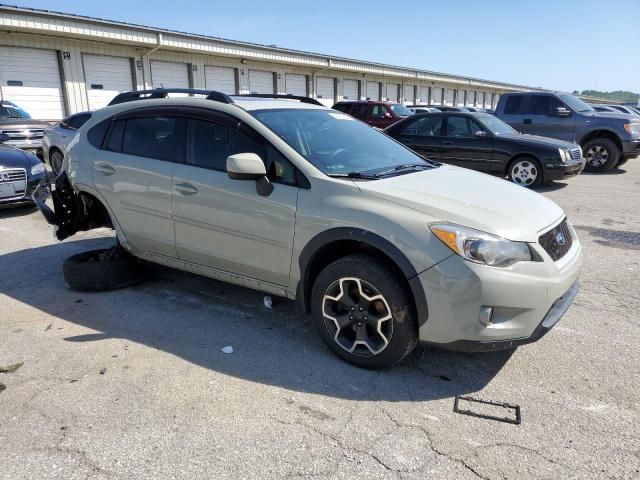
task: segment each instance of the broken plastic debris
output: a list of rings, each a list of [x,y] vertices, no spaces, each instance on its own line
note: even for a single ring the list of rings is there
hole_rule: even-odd
[[[103,375],[105,374],[107,370],[106,368],[102,368],[99,372],[102,376]]]
[[[264,300],[264,305],[267,309],[272,310],[273,304],[271,296],[268,296],[268,295],[264,297],[263,302]]]
[[[230,354],[234,351],[232,346],[226,346],[222,348],[221,351],[226,354]]]
[[[1,383],[0,384],[0,393],[6,389],[6,385],[5,385]]]

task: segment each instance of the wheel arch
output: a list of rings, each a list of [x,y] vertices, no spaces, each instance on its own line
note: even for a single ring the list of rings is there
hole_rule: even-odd
[[[379,235],[362,229],[351,227],[339,227],[322,232],[311,239],[303,249],[299,257],[300,277],[297,287],[296,300],[299,307],[306,313],[310,313],[310,293],[317,275],[328,265],[334,261],[350,254],[368,252],[382,257],[388,265],[396,271],[407,283],[418,318],[418,325],[422,325],[427,321],[428,313],[426,297],[418,278],[418,273],[407,257],[393,243]]]
[[[577,142],[581,147],[588,142],[595,139],[600,138],[605,138],[610,140],[614,142],[618,148],[620,153],[622,153],[623,148],[621,139],[616,133],[611,130],[605,129],[598,129],[587,133]]]

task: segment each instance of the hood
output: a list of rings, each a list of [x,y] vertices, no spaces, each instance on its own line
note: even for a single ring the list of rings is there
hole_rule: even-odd
[[[443,221],[458,224],[516,241],[536,242],[541,231],[561,218],[564,214],[563,210],[552,201],[535,192],[489,175],[453,166],[442,166],[435,169],[366,182],[355,182],[359,189],[364,193],[419,211]]]
[[[585,117],[594,118],[594,120],[603,119],[610,119],[622,121],[626,123],[630,120],[640,121],[640,116],[630,114],[626,114],[622,112],[617,113],[609,112],[599,112],[595,111],[593,112],[583,112],[579,114]]]
[[[24,168],[28,170],[34,165],[41,162],[38,158],[23,151],[7,145],[0,144],[0,169],[7,168]]]
[[[559,148],[572,149],[577,147],[577,144],[553,138],[541,136],[526,134],[520,134],[516,135],[501,135],[496,138],[508,138],[512,140],[520,141],[524,144],[540,145],[547,146],[557,149]]]
[[[51,126],[51,124],[43,121],[38,120],[19,118],[21,119],[10,118],[12,119],[0,119],[0,131],[4,128],[18,128],[22,127],[27,128],[46,128]]]

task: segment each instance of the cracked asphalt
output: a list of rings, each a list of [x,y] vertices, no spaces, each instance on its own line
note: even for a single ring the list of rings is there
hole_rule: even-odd
[[[445,479],[534,479],[640,478],[640,158],[633,161],[607,175],[585,175],[545,187],[542,193],[562,205],[580,235],[585,255],[580,294],[562,321],[543,340],[511,352],[462,354],[421,347],[398,367],[382,372],[364,371],[340,361],[324,346],[290,301],[274,298],[273,312],[265,309],[261,293],[172,270],[154,267],[148,281],[125,290],[92,294],[69,291],[64,285],[60,265],[69,254],[112,243],[108,231],[87,232],[59,244],[38,213],[28,209],[0,211],[0,367],[13,367],[0,374],[0,479],[316,478]],[[453,413],[454,396],[463,394],[521,405],[521,426]],[[232,355],[220,352],[228,344],[234,347]]]

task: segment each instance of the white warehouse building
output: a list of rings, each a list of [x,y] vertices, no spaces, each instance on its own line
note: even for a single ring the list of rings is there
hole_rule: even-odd
[[[306,52],[212,37],[55,12],[0,5],[0,99],[15,102],[35,118],[56,120],[73,113],[104,107],[118,92],[163,87],[209,89],[231,94],[256,93],[304,95],[314,97],[329,106],[340,100],[366,99],[421,104],[476,106],[494,108],[500,94],[507,91],[532,90],[529,87]]]

